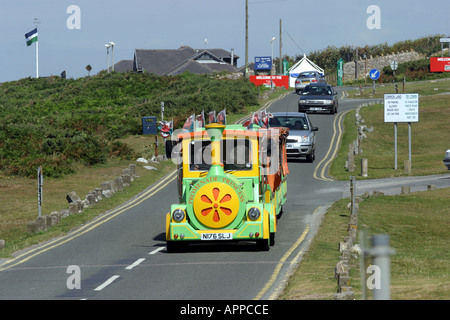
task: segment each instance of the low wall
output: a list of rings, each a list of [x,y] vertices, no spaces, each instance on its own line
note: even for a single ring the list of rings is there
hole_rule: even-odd
[[[27,231],[30,233],[42,232],[53,226],[58,224],[61,220],[70,215],[82,213],[84,209],[93,206],[104,198],[109,198],[119,191],[123,191],[123,188],[128,186],[133,182],[135,177],[137,177],[135,164],[130,164],[127,168],[122,170],[122,175],[112,180],[103,182],[101,186],[89,192],[83,200],[73,191],[69,192],[66,197],[69,207],[60,211],[54,211],[47,215],[40,216],[34,221],[29,222],[27,226]]]
[[[371,56],[364,60],[361,56],[357,62],[358,74],[358,80],[363,79],[367,76],[371,69],[375,68],[381,71],[385,67],[390,65],[393,60],[397,61],[398,63],[402,63],[415,60],[424,59],[425,55],[418,53],[414,51],[406,51],[399,53],[374,57]],[[344,63],[343,70],[344,72],[343,77],[344,81],[348,81],[355,80],[355,61]]]

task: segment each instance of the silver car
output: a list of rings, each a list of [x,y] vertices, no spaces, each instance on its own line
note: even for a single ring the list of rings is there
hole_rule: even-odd
[[[288,158],[297,158],[306,157],[306,161],[313,162],[315,159],[316,137],[315,133],[319,129],[313,126],[307,114],[306,113],[288,112],[277,112],[272,114],[273,116],[269,121],[269,127],[285,127],[289,128],[289,135],[287,139],[286,149]]]
[[[316,83],[326,83],[325,77],[318,72],[314,71],[308,71],[306,72],[301,72],[297,77],[295,83],[295,90],[297,94],[304,90],[305,86]]]

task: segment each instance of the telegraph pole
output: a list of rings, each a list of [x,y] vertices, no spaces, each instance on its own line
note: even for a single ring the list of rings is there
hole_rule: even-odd
[[[246,78],[248,71],[248,0],[246,0],[245,15],[246,15],[245,30],[245,68],[244,75]]]
[[[282,63],[282,31],[282,21],[280,18],[280,26],[279,43],[280,50],[279,53],[279,60],[280,58],[279,65],[279,73],[277,74],[283,74]]]

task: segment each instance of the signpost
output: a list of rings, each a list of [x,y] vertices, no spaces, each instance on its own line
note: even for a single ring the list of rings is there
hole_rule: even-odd
[[[43,198],[42,190],[43,182],[43,176],[42,167],[38,167],[37,171],[38,189],[38,215],[40,218],[41,214],[41,210]]]
[[[442,37],[444,38],[440,38],[441,48],[441,57],[443,57],[443,51],[444,43],[448,43],[449,45],[449,58],[450,56],[450,37]]]
[[[283,60],[283,75],[288,75],[289,73],[289,62],[287,60]]]
[[[395,71],[397,70],[398,66],[398,62],[394,60],[394,61],[391,62],[390,66],[393,71],[393,80],[394,86],[396,90],[396,93],[398,93],[398,87],[396,83],[395,82]]]
[[[156,116],[149,116],[147,117],[142,117],[142,121],[143,135],[157,135],[157,121]]]
[[[254,69],[257,70],[271,70],[272,68],[272,58],[269,56],[263,56],[261,57],[255,57],[255,65]]]
[[[280,87],[284,86],[287,90],[289,87],[289,76],[273,75],[253,75],[255,76],[250,76],[250,81],[256,85],[257,86],[263,85],[272,87],[273,86]]]
[[[395,170],[397,170],[397,122],[408,122],[408,136],[409,156],[409,160],[410,168],[412,167],[411,158],[411,122],[419,122],[419,96],[416,92],[411,94],[384,94],[384,122],[393,122],[395,126],[394,128],[395,142]]]
[[[430,71],[433,72],[450,72],[450,57],[430,57]]]
[[[375,94],[375,80],[377,80],[380,76],[380,71],[378,69],[374,68],[375,69],[372,69],[369,73],[370,78],[373,80],[373,94]]]
[[[337,84],[338,86],[342,86],[343,84],[343,60],[341,57],[337,62]]]
[[[397,70],[398,66],[398,62],[394,60],[394,61],[391,62],[390,66],[393,71]]]

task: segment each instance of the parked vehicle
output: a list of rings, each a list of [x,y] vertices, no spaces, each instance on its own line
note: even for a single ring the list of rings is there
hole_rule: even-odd
[[[306,86],[299,99],[298,104],[298,112],[330,112],[331,115],[337,113],[338,108],[338,104],[337,93],[330,84],[317,83],[319,84],[311,84]]]
[[[273,113],[273,118],[269,120],[270,127],[285,127],[289,129],[289,134],[286,143],[286,152],[288,158],[297,158],[306,157],[307,161],[312,162],[315,160],[316,138],[315,132],[319,129],[313,126],[307,114],[306,113],[286,112],[280,112],[278,113]]]
[[[295,90],[298,95],[301,91],[303,91],[306,86],[313,83],[326,83],[325,77],[318,72],[314,71],[309,71],[307,72],[301,72],[296,79],[295,84]]]

